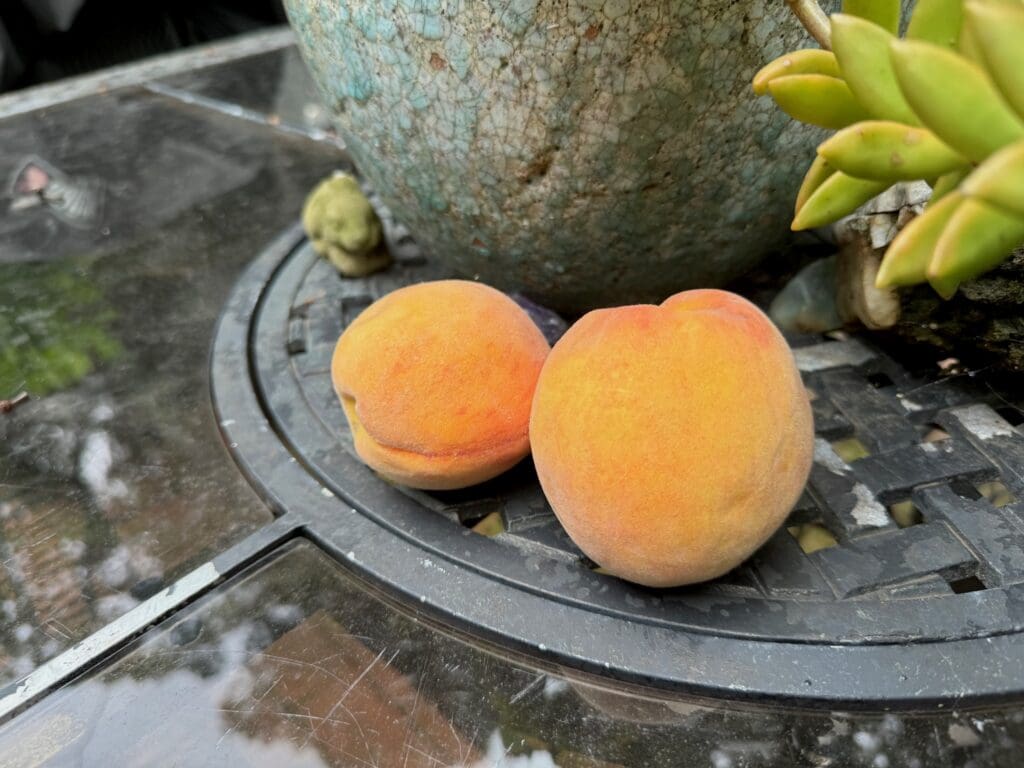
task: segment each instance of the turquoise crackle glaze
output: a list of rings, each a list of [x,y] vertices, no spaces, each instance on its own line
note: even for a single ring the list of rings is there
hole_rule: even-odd
[[[285,1],[304,56],[336,117],[356,165],[429,252],[466,274],[506,288],[515,288],[564,311],[659,299],[683,288],[719,284],[751,267],[786,238],[794,194],[819,133],[789,120],[771,101],[753,96],[749,81],[760,66],[787,50],[812,45],[781,0],[303,0]]]

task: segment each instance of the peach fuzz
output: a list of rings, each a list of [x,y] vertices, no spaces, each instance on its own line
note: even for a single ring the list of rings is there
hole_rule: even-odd
[[[474,282],[447,280],[417,284],[396,290],[370,305],[344,332],[336,345],[331,366],[332,380],[351,428],[356,451],[366,464],[396,483],[423,489],[438,490],[460,488],[490,479],[513,466],[529,453],[528,424],[534,386],[550,346],[525,311],[500,291]]]
[[[661,588],[713,579],[740,564],[774,533],[798,499],[810,470],[813,448],[813,423],[810,404],[788,345],[769,319],[748,300],[717,289],[678,293],[659,306],[639,305],[593,311],[579,320],[553,348],[538,380],[529,428],[533,455],[542,488],[564,528],[580,549],[608,572],[640,584]]]

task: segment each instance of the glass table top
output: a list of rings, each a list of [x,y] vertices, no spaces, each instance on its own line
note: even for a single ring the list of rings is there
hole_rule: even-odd
[[[346,162],[338,140],[325,130],[311,84],[290,44],[209,67],[198,57],[191,68],[31,110],[0,115],[0,400],[28,390],[32,399],[0,417],[0,694],[62,653],[76,647],[229,547],[273,524],[274,517],[239,472],[223,446],[209,398],[208,357],[216,318],[229,291],[250,260],[297,217],[305,196],[318,180]],[[218,583],[186,607],[156,619],[141,636],[0,724],[0,766],[420,766],[608,768],[612,766],[1016,766],[1024,727],[1024,709],[1014,702],[990,711],[933,710],[916,715],[792,710],[684,699],[559,669],[452,632],[411,607],[392,604],[301,535]]]
[[[907,717],[728,709],[611,688],[554,668],[543,669],[448,634],[425,619],[378,599],[311,543],[300,539],[285,545],[226,586],[170,620],[103,669],[56,692],[0,730],[1,765],[368,766],[506,768],[645,766],[768,766],[825,765],[916,766],[959,765],[973,756],[977,765],[1010,765],[1024,713]]]
[[[0,687],[13,682],[272,518],[237,471],[221,443],[209,401],[207,373],[210,340],[221,305],[238,275],[257,250],[295,219],[311,186],[344,159],[337,146],[136,87],[88,97],[0,120],[0,179],[11,179],[0,201],[0,400],[27,390],[33,399],[0,418]],[[269,112],[276,91],[290,91],[296,72],[284,70],[289,52],[267,53],[259,59],[280,59],[272,85],[251,77]],[[44,195],[32,194],[33,185],[46,187]]]

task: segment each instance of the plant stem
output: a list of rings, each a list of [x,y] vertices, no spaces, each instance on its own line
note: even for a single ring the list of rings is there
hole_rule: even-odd
[[[830,21],[816,0],[787,0],[790,9],[810,34],[820,45],[824,50],[831,50],[830,33]]]
[[[0,400],[0,413],[7,413],[28,400],[29,396],[26,392],[22,392],[15,397],[9,400]]]

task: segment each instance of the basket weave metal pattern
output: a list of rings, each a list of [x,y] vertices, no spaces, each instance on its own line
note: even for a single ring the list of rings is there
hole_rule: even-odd
[[[267,451],[225,432],[255,485],[274,497],[286,516],[300,515],[308,532],[366,576],[401,597],[419,600],[458,626],[564,663],[605,670],[608,675],[706,694],[729,689],[733,696],[910,706],[943,696],[993,698],[1024,684],[1020,673],[1005,675],[1006,664],[1024,656],[1024,509],[1024,482],[1024,437],[1013,425],[1020,415],[969,375],[920,380],[863,339],[792,338],[796,359],[812,397],[817,433],[815,461],[807,488],[786,525],[744,565],[712,583],[671,590],[646,589],[600,574],[566,537],[544,498],[528,461],[495,481],[460,491],[429,494],[390,486],[361,464],[353,453],[348,429],[330,383],[329,362],[338,335],[371,301],[404,284],[446,276],[421,256],[414,243],[390,227],[389,236],[397,264],[386,272],[360,280],[343,279],[299,241],[282,262],[253,270],[240,292],[249,297],[248,353],[251,376],[265,413],[290,457],[304,467],[328,499],[322,512],[290,503],[290,493],[260,468]],[[835,545],[806,553],[791,530],[811,522],[831,532]],[[914,680],[934,651],[966,674]],[[345,550],[346,525],[358,520],[373,528],[373,547]],[[742,670],[734,655],[773,653],[780,663],[776,669]],[[425,594],[425,573],[439,576],[439,595]],[[697,668],[682,660],[682,647],[700,655]],[[913,525],[892,516],[900,508],[913,511]],[[214,395],[222,412],[226,402],[214,376]],[[615,636],[617,631],[646,638],[633,655],[636,639]],[[489,536],[470,530],[486,518]],[[235,320],[245,322],[244,305]]]

